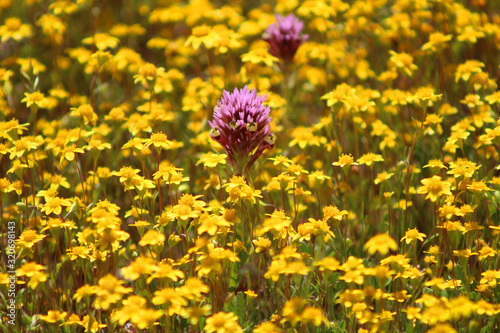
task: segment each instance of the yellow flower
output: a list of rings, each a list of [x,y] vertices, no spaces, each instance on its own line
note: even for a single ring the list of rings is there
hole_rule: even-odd
[[[154,263],[153,259],[146,257],[141,256],[134,261],[130,263],[127,267],[122,268],[121,272],[124,278],[134,281],[138,279],[142,275],[147,275],[151,274],[154,270]]]
[[[193,49],[198,50],[198,49],[202,43],[208,49],[212,48],[218,42],[220,38],[216,32],[212,27],[205,25],[200,25],[202,26],[197,26],[192,29],[192,33],[186,41],[184,46],[192,46]]]
[[[329,107],[333,106],[338,103],[345,100],[350,97],[355,97],[356,95],[356,90],[349,85],[345,83],[340,84],[336,86],[336,87],[333,91],[326,94],[321,97],[321,99],[326,99],[327,101],[327,106]]]
[[[279,155],[273,158],[268,158],[273,161],[273,165],[281,167],[282,166],[287,167],[293,162],[288,157],[281,155]]]
[[[445,35],[441,32],[435,32],[430,34],[429,38],[429,42],[428,42],[422,46],[422,50],[425,51],[430,50],[428,51],[436,52],[446,47],[448,42],[452,39],[452,35],[451,34]]]
[[[150,230],[144,234],[139,242],[139,246],[156,245],[161,245],[164,243],[165,239],[165,235],[160,233],[155,230]]]
[[[33,137],[25,136],[27,137],[22,137],[18,140],[14,141],[14,145],[10,150],[10,158],[12,161],[14,157],[18,158],[24,155],[25,153],[26,152],[37,148],[39,144],[36,142],[34,137]]]
[[[202,306],[194,306],[186,308],[185,311],[182,311],[181,316],[189,321],[191,325],[197,325],[199,322],[200,318],[207,316],[210,312],[211,308],[211,305],[207,304],[206,304]]]
[[[371,167],[374,162],[383,162],[384,160],[382,156],[378,154],[370,153],[368,153],[363,155],[357,160],[358,165],[359,164],[365,164],[370,167]]]
[[[429,199],[433,202],[435,202],[439,196],[444,195],[450,195],[452,194],[450,190],[451,186],[451,183],[447,181],[442,181],[440,176],[434,176],[432,177],[421,180],[422,186],[417,189],[417,193],[422,194],[427,194],[425,199]]]
[[[95,293],[97,296],[94,303],[94,307],[98,310],[102,309],[107,311],[111,305],[116,303],[122,300],[123,295],[130,293],[133,289],[122,286],[124,282],[109,274],[99,279],[98,286],[95,286]]]
[[[28,285],[31,289],[36,289],[40,282],[45,282],[49,276],[45,273],[41,271],[47,268],[34,262],[26,262],[21,268],[17,269],[16,273],[18,277],[25,276],[30,278]]]
[[[210,333],[216,332],[217,333],[238,333],[243,332],[242,328],[238,323],[238,317],[232,312],[228,313],[220,312],[213,315],[207,319],[205,324],[204,331]]]
[[[86,297],[90,296],[94,294],[96,290],[96,288],[95,286],[91,286],[87,284],[86,284],[79,288],[78,288],[73,297],[73,299],[77,300],[77,302],[81,302],[82,299]]]
[[[90,122],[93,126],[95,126],[98,119],[97,115],[94,111],[91,105],[87,104],[83,104],[85,105],[82,105],[77,108],[71,108],[71,111],[73,111],[69,114],[74,117],[82,117],[84,120],[86,125]]]
[[[487,284],[491,286],[492,287],[496,287],[497,283],[497,279],[500,279],[500,272],[499,270],[493,271],[495,270],[488,270],[480,274],[484,277],[479,281],[482,284]]]
[[[172,265],[168,262],[163,260],[160,264],[152,266],[154,273],[147,279],[147,283],[150,283],[153,279],[157,278],[160,279],[167,278],[175,282],[176,282],[180,279],[184,279],[185,275],[181,270],[174,269]]]
[[[16,242],[25,248],[31,248],[37,243],[44,239],[48,235],[39,235],[35,230],[29,229],[25,229]]]
[[[78,153],[83,154],[84,152],[85,151],[81,148],[77,148],[75,144],[71,144],[73,145],[66,146],[61,152],[60,163],[61,163],[61,165],[64,160],[73,161],[75,158],[75,154]]]
[[[479,169],[482,166],[476,166],[476,162],[469,161],[465,158],[459,158],[455,161],[450,163],[450,169],[447,173],[452,175],[456,178],[463,177],[470,178],[474,175],[475,171]]]
[[[374,236],[369,240],[365,244],[363,248],[367,251],[369,255],[373,255],[377,252],[384,256],[390,251],[397,251],[398,246],[395,240],[387,234],[379,234]]]
[[[70,259],[71,260],[75,260],[79,258],[84,259],[89,259],[90,257],[90,253],[91,249],[83,246],[74,246],[70,249],[67,249],[67,254],[69,255]]]
[[[474,252],[473,252],[469,249],[465,249],[463,250],[453,250],[453,255],[463,258],[468,258],[473,255],[478,255],[478,253]],[[481,283],[483,283],[482,281]]]
[[[395,173],[389,173],[385,171],[380,173],[379,173],[374,181],[374,184],[379,184],[391,178],[394,174]]]
[[[243,63],[249,62],[253,64],[260,64],[260,63],[264,64],[269,67],[273,65],[274,62],[278,62],[280,60],[279,59],[273,56],[268,52],[267,48],[261,47],[252,48],[249,52],[242,55],[241,58]]]
[[[473,181],[472,183],[467,185],[467,189],[473,192],[478,193],[483,193],[487,191],[494,191],[494,190],[488,187],[485,182],[481,181]]]
[[[255,245],[255,253],[259,253],[267,251],[271,246],[272,244],[271,240],[267,239],[269,238],[258,237],[257,239],[253,240],[253,244]]]
[[[413,240],[417,239],[421,241],[423,241],[424,237],[426,237],[427,236],[423,233],[419,233],[419,231],[415,228],[411,229],[409,229],[405,232],[405,236],[401,239],[401,243],[404,239],[406,242],[406,244],[410,244]]]
[[[301,321],[300,315],[306,303],[307,302],[303,299],[298,297],[294,297],[287,301],[283,307],[282,312],[284,319],[285,320],[291,323],[292,327],[297,325],[297,323]]]
[[[477,60],[468,60],[464,63],[459,65],[456,70],[455,75],[455,82],[457,82],[461,79],[465,81],[468,81],[473,73],[477,73],[482,72],[482,68],[486,65],[485,64]]]
[[[206,232],[211,236],[214,236],[220,228],[228,227],[232,225],[220,217],[215,215],[207,216],[204,214],[206,216],[201,216],[200,218],[198,230],[198,234],[200,235]]]
[[[13,39],[15,41],[19,41],[23,39],[28,38],[32,36],[32,27],[28,24],[23,24],[19,18],[15,17],[11,17],[6,19],[4,25],[0,26],[0,34],[1,38],[0,41],[3,43],[7,42],[9,39]]]
[[[352,165],[358,165],[358,163],[354,162],[354,160],[352,154],[341,154],[339,157],[337,162],[333,162],[332,165],[337,166],[339,166],[343,168],[345,167],[349,167]]]
[[[69,200],[58,197],[53,197],[47,202],[45,204],[42,208],[41,211],[47,213],[45,214],[50,215],[52,213],[57,214],[55,215],[60,215],[62,211],[62,206],[66,207],[71,205],[71,203]]]
[[[428,164],[423,167],[424,168],[430,167],[431,168],[437,168],[441,169],[443,168],[447,169],[447,168],[443,163],[441,160],[435,159],[431,159],[433,160],[429,160]]]
[[[35,91],[37,92],[29,93],[25,93],[25,98],[20,102],[26,102],[26,107],[32,107],[30,106],[35,105],[38,107],[42,107],[46,104],[47,100],[44,96],[44,94],[39,91]]]
[[[55,323],[66,318],[67,314],[66,312],[61,312],[58,310],[49,310],[47,314],[48,315],[40,315],[40,319],[46,322],[51,323]]]
[[[211,152],[207,153],[204,153],[200,158],[197,163],[198,166],[198,164],[202,164],[207,168],[213,168],[220,164],[225,165],[227,161],[227,155],[225,154],[215,154]]]
[[[95,45],[97,49],[101,51],[105,50],[109,48],[113,49],[117,47],[119,43],[120,42],[118,38],[108,35],[110,34],[104,33],[95,33],[93,36],[83,39],[82,42],[85,45]]]
[[[432,106],[432,102],[437,100],[438,98],[442,96],[442,94],[437,94],[439,95],[434,94],[434,89],[430,87],[423,87],[418,89],[414,95],[408,97],[407,100],[409,102],[419,102],[421,106],[425,107],[430,104]]]
[[[479,259],[481,260],[485,259],[489,257],[495,257],[498,253],[498,251],[497,251],[492,248],[488,246],[484,246],[478,251],[479,255]]]
[[[319,326],[327,320],[323,315],[323,313],[322,309],[316,307],[308,306],[302,311],[301,316],[301,322],[305,325],[309,324],[310,323],[314,326]]]
[[[409,76],[411,77],[413,73],[417,68],[417,67],[413,62],[413,58],[412,56],[408,54],[403,52],[401,53],[396,53],[395,51],[391,50],[388,52],[392,55],[391,56],[389,60],[390,65],[394,68],[400,69]]]
[[[144,140],[144,145],[148,147],[153,144],[156,149],[167,149],[174,144],[166,138],[168,136],[161,132],[157,132],[152,134],[150,139],[148,139]]]
[[[484,32],[483,32],[472,26],[467,26],[461,33],[461,34],[457,36],[457,40],[462,42],[466,42],[474,44],[476,43],[478,38],[484,38],[485,36]]]
[[[340,269],[340,262],[336,259],[332,257],[326,257],[321,260],[313,263],[314,266],[318,266],[320,271],[324,271],[327,270],[331,271],[335,271]]]
[[[480,106],[484,104],[485,103],[480,100],[480,96],[476,94],[469,94],[465,96],[465,97],[461,102],[462,104],[466,104],[469,108],[474,108],[478,106]]]
[[[143,330],[148,328],[158,319],[163,315],[162,311],[155,310],[150,308],[147,308],[146,301],[142,296],[133,295],[123,301],[123,307],[110,315],[113,321],[117,321],[121,325],[125,325],[126,322],[129,321],[136,325],[138,329]]]
[[[281,333],[282,331],[281,329],[271,322],[267,321],[258,325],[254,328],[252,332],[255,333]]]

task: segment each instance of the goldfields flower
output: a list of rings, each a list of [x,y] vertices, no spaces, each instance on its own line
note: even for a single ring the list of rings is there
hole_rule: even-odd
[[[58,310],[49,310],[47,314],[48,315],[40,315],[40,319],[46,322],[51,323],[55,323],[58,321],[62,320],[67,316],[67,312],[61,312]]]
[[[47,269],[45,266],[37,264],[36,262],[26,262],[23,266],[16,271],[18,277],[25,276],[30,278],[28,285],[31,289],[36,289],[40,282],[44,282],[48,279],[48,275],[41,271]]]
[[[35,105],[38,107],[44,107],[42,106],[46,104],[46,98],[45,98],[43,93],[40,93],[40,91],[35,91],[37,92],[29,93],[25,93],[25,98],[20,102],[26,102],[26,107],[32,107],[30,106]]]
[[[161,245],[164,243],[165,239],[165,235],[164,235],[160,233],[155,230],[150,230],[144,234],[138,244],[141,246],[153,245]]]
[[[365,243],[364,248],[369,253],[367,254],[372,255],[378,252],[382,255],[386,255],[390,250],[397,251],[398,246],[395,240],[391,238],[388,234],[378,234],[373,237]]]
[[[167,135],[161,132],[156,132],[158,133],[153,133],[149,139],[144,140],[145,147],[149,147],[150,145],[154,145],[155,149],[167,149],[174,144],[171,141],[167,139]]]
[[[238,172],[247,172],[248,170],[265,149],[272,149],[276,140],[270,129],[270,123],[272,118],[269,115],[270,110],[269,106],[262,105],[267,96],[258,96],[256,89],[250,91],[246,85],[242,90],[235,89],[232,94],[224,90],[222,98],[217,103],[214,109],[214,121],[209,123],[211,127],[211,137],[222,145],[227,155],[229,164],[236,168]]]
[[[381,155],[372,153],[367,153],[360,157],[357,161],[358,164],[365,164],[370,167],[371,167],[374,162],[384,161],[383,157]]]
[[[406,242],[406,244],[410,244],[413,240],[417,239],[421,241],[423,241],[424,237],[426,237],[427,236],[423,233],[421,233],[416,229],[418,228],[412,228],[414,229],[409,229],[405,232],[405,236],[401,239],[401,243],[404,239]]]
[[[435,176],[421,180],[422,186],[417,189],[417,193],[422,194],[427,194],[426,199],[430,199],[434,203],[440,195],[451,195],[450,186],[451,188],[451,183],[447,181],[442,181],[440,176]]]
[[[263,39],[267,41],[270,45],[270,50],[271,54],[287,62],[292,60],[298,48],[308,39],[308,35],[302,35],[303,22],[301,21],[292,14],[286,16],[276,15],[276,22],[270,25],[264,34]]]
[[[133,295],[123,301],[123,307],[110,315],[113,321],[117,321],[120,325],[124,325],[129,320],[142,330],[147,328],[155,322],[163,313],[160,311],[147,308],[146,301],[142,296]]]
[[[97,115],[94,111],[91,105],[87,104],[83,104],[85,105],[82,105],[77,108],[72,108],[69,110],[73,111],[69,114],[74,117],[82,117],[85,123],[85,124],[92,123],[93,126],[95,126],[98,119]]]
[[[253,47],[249,52],[242,55],[241,58],[243,63],[249,62],[253,64],[257,64],[262,63],[269,67],[271,67],[275,61],[278,61],[279,59],[269,54],[267,49],[262,47]]]
[[[256,238],[258,239],[253,240],[253,244],[255,245],[255,253],[265,252],[266,251],[271,247],[272,243],[268,238],[260,237]]]
[[[32,248],[35,244],[44,239],[48,235],[42,235],[38,234],[35,230],[30,229],[26,229],[20,236],[18,240],[17,239],[17,243],[21,245],[25,248]]]
[[[109,274],[99,280],[98,284],[95,288],[94,291],[97,296],[95,300],[94,305],[95,309],[100,310],[98,309],[108,310],[111,305],[121,300],[125,294],[132,292],[132,289],[127,287],[121,286],[126,282],[122,280],[119,280],[115,277]]]
[[[237,333],[242,332],[242,328],[238,323],[238,317],[232,312],[228,313],[220,312],[213,315],[207,319],[205,324],[204,331],[210,333],[214,332],[219,333]]]
[[[1,36],[0,40],[2,43],[6,42],[10,39],[17,41],[27,38],[31,37],[33,33],[30,24],[23,24],[19,18],[15,17],[11,17],[6,19],[4,25],[0,26],[0,36]]]
[[[41,211],[47,213],[45,214],[50,215],[52,213],[54,213],[58,215],[62,213],[62,207],[64,206],[66,207],[71,205],[71,203],[69,200],[58,197],[52,197],[41,209]]]

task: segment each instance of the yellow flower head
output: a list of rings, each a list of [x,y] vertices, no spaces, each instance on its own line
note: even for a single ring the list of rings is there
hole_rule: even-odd
[[[387,234],[378,234],[373,237],[365,243],[364,248],[368,253],[369,255],[373,255],[377,252],[384,256],[390,251],[397,251],[398,246],[395,240]]]
[[[430,199],[434,203],[440,195],[450,195],[452,194],[450,190],[451,187],[451,183],[447,181],[442,181],[441,176],[434,176],[432,177],[421,180],[422,186],[417,189],[417,193],[422,194],[427,194],[426,199]]]
[[[405,232],[405,236],[401,239],[401,241],[405,240],[406,242],[406,244],[410,244],[413,240],[417,239],[421,241],[423,241],[424,237],[426,237],[427,236],[423,233],[419,233],[417,229],[415,228],[411,229],[409,229]]]

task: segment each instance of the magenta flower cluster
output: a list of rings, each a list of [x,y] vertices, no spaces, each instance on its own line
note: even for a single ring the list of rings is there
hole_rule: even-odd
[[[303,27],[303,22],[301,21],[292,14],[285,17],[280,15],[276,15],[276,23],[270,25],[262,38],[270,44],[270,50],[271,54],[286,61],[292,60],[299,46],[303,44],[309,37],[301,34]]]
[[[250,91],[246,85],[242,90],[235,89],[232,94],[225,90],[223,92],[222,97],[214,108],[213,121],[209,123],[211,127],[211,137],[220,143],[227,154],[229,163],[238,170],[237,172],[247,172],[250,167],[263,152],[264,150],[273,148],[275,139],[273,134],[270,129],[270,123],[272,118],[269,115],[271,109],[263,104],[267,95],[262,96],[258,95],[256,89]]]

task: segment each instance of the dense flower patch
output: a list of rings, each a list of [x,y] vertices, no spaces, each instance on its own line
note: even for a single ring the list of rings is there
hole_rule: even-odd
[[[1,298],[2,312],[1,330],[20,332],[494,332],[500,331],[500,162],[500,90],[500,2],[485,0],[422,0],[190,1],[140,0],[134,1],[0,0],[0,202],[2,267],[0,271]]]

